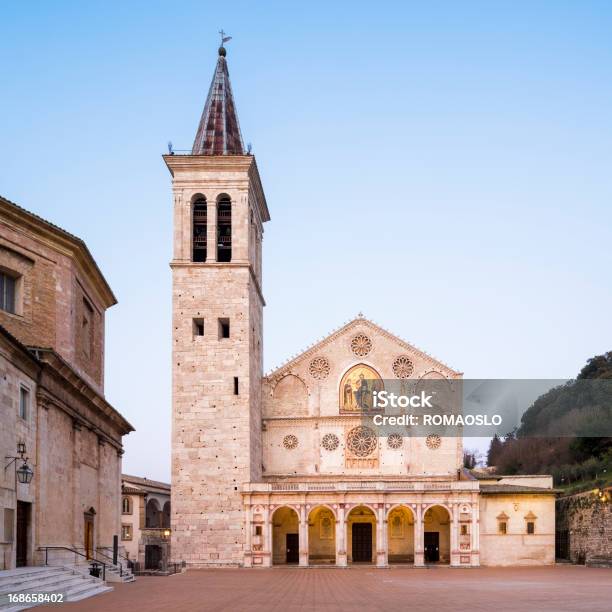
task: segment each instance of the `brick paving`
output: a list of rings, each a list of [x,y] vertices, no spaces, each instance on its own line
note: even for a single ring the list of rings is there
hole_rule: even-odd
[[[438,612],[462,610],[473,612],[526,612],[567,611],[610,612],[612,608],[612,570],[569,566],[540,568],[484,568],[468,570],[441,568],[422,569],[394,568],[383,570],[367,567],[344,569],[316,569],[276,568],[265,570],[224,569],[196,570],[169,577],[139,577],[135,583],[116,585],[113,592],[80,602],[59,607],[86,612],[134,612],[138,610],[182,612],[187,611],[218,611],[231,612],[254,611],[357,611],[430,610]]]

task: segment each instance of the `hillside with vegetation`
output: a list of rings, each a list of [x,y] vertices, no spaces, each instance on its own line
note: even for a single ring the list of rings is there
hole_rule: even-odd
[[[572,492],[609,485],[612,481],[612,437],[601,435],[611,431],[612,417],[612,351],[590,358],[575,380],[550,390],[538,398],[523,415],[519,428],[503,437],[495,436],[491,441],[487,457],[487,465],[496,467],[498,474],[526,474],[545,473],[552,474],[556,486]]]

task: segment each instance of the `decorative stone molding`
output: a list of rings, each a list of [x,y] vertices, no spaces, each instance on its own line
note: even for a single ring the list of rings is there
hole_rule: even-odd
[[[400,379],[406,379],[410,378],[414,371],[414,365],[411,359],[406,355],[399,355],[393,362],[392,368],[395,376]]]
[[[388,436],[387,440],[387,444],[390,449],[396,450],[402,447],[403,443],[403,437],[397,433],[393,433]]]
[[[441,439],[439,435],[435,434],[431,434],[426,437],[426,445],[430,450],[434,450],[438,449],[441,445]]]
[[[328,451],[333,451],[337,449],[340,443],[340,441],[337,435],[332,433],[328,433],[323,436],[321,443],[321,446]]]
[[[316,357],[309,363],[309,372],[312,377],[319,380],[325,379],[329,375],[330,369],[330,365],[328,359],[324,357]]]
[[[353,337],[351,341],[351,349],[354,355],[358,357],[365,357],[371,352],[372,348],[372,342],[370,338],[363,333],[359,333]]]
[[[283,442],[283,446],[288,450],[292,450],[298,447],[299,443],[297,436],[293,434],[289,434],[284,437]]]

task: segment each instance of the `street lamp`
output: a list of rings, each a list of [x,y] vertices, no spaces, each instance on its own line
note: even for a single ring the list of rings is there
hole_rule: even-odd
[[[16,481],[22,484],[29,484],[35,474],[28,464],[28,459],[25,455],[27,451],[25,443],[19,442],[17,445],[17,450],[18,456],[7,456],[4,458],[9,460],[4,469],[6,471],[11,465],[15,464]],[[17,468],[17,461],[22,461],[21,467]]]

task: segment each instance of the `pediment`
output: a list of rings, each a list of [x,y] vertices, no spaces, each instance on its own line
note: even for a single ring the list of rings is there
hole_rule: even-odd
[[[362,316],[359,316],[331,333],[279,367],[267,374],[264,380],[273,388],[280,380],[289,375],[297,377],[309,388],[318,381],[345,371],[356,364],[361,363],[378,371],[382,378],[420,378],[424,377],[453,379],[460,378],[462,374],[420,349]]]

